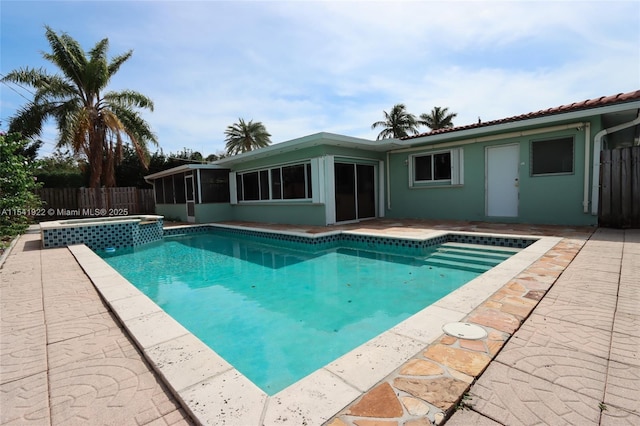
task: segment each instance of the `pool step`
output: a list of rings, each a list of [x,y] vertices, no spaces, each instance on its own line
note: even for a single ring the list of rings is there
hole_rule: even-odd
[[[502,246],[480,245],[476,244],[462,243],[449,242],[442,245],[439,247],[468,249],[472,250],[488,252],[507,253],[514,254],[522,250],[521,248],[508,247]]]
[[[435,266],[469,270],[482,273],[487,271],[519,251],[520,249],[505,247],[483,246],[459,243],[445,243],[440,246],[430,255],[425,260],[425,264],[429,266]]]
[[[475,258],[483,258],[489,260],[500,262],[505,259],[509,258],[513,253],[497,252],[490,252],[453,248],[441,248],[436,251],[436,254],[441,254],[451,256],[458,256],[462,258],[466,257]]]
[[[490,267],[494,266],[502,262],[503,259],[498,260],[494,259],[486,258],[478,256],[464,255],[449,253],[436,252],[428,258],[431,260],[442,260],[451,261],[476,265],[486,265]]]
[[[471,271],[481,273],[485,272],[492,268],[495,265],[485,265],[468,263],[445,259],[435,259],[432,257],[430,257],[425,260],[424,264],[427,266],[450,268],[454,269]]]

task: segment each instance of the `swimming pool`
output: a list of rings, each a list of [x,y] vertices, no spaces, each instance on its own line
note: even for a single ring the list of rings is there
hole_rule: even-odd
[[[336,241],[313,245],[256,236],[223,235],[211,233],[196,233],[168,238],[162,243],[152,243],[140,248],[119,250],[115,253],[100,253],[105,260],[167,312],[267,393],[272,395],[414,314],[507,258],[519,249],[484,246],[480,249],[471,245],[443,241],[441,245],[413,247],[387,245],[385,250],[380,249],[379,240],[365,240],[350,244]]]

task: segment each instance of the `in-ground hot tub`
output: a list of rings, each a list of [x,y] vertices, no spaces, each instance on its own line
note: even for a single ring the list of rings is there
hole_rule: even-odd
[[[44,222],[40,222],[41,235],[43,248],[63,247],[76,244],[84,244],[93,250],[101,250],[107,248],[119,248],[135,246],[163,239],[163,216],[151,215],[138,215],[136,216],[121,216],[63,220]]]

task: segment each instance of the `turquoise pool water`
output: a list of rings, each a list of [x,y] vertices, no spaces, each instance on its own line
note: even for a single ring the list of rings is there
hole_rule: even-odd
[[[114,253],[99,253],[107,262],[178,321],[267,393],[272,395],[416,313],[510,256],[513,252],[493,251],[486,247],[480,250],[462,245],[444,245],[435,247],[429,256],[410,257],[350,248],[337,248],[316,252],[288,249],[269,244],[206,233],[177,237],[166,237],[164,241],[132,249],[121,249]]]

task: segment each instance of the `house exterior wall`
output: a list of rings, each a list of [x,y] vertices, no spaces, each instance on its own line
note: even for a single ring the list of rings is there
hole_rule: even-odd
[[[301,203],[297,204],[292,203],[280,204],[271,203],[267,204],[256,204],[240,204],[232,206],[233,214],[233,220],[240,221],[261,222],[287,224],[312,225],[325,225],[325,209],[324,204]]]
[[[234,220],[233,214],[233,210],[229,203],[208,203],[204,204],[195,204],[195,215],[196,223],[206,223],[224,221]],[[156,204],[156,214],[163,216],[167,219],[178,219],[185,222],[187,221],[187,212],[185,204]]]
[[[315,185],[314,188],[321,188],[324,192],[321,203],[316,203],[309,201],[298,201],[289,200],[240,202],[232,206],[232,220],[289,224],[316,225],[322,226],[328,223],[326,202],[334,196],[334,188],[326,182],[334,182],[323,173],[325,177],[321,185]],[[277,166],[283,164],[308,161],[312,159],[333,156],[340,160],[347,161],[351,160],[355,162],[363,161],[375,164],[385,157],[385,153],[327,145],[320,145],[313,147],[299,150],[264,159],[243,162],[242,164],[231,168],[232,172],[241,173],[246,171]]]
[[[235,220],[232,206],[228,203],[204,203],[204,204],[195,204],[195,217],[196,223],[205,223],[225,221]]]
[[[164,216],[165,220],[170,219],[178,219],[181,221],[187,221],[187,213],[185,204],[155,204],[155,211],[157,215]]]
[[[424,150],[398,152],[390,154],[390,185],[391,203],[386,212],[387,217],[398,218],[410,218],[491,221],[548,224],[593,225],[597,224],[597,217],[584,212],[583,202],[585,169],[585,127],[503,138],[496,134],[496,139],[472,143],[456,145],[454,140],[450,148],[462,147],[464,154],[464,184],[457,186],[449,186],[422,188],[411,188],[409,184],[409,170],[405,163],[410,160],[409,155],[420,152],[429,152],[429,147],[425,145]],[[486,171],[485,160],[487,147],[500,146],[517,145],[519,149],[519,190],[518,213],[517,217],[492,217],[486,215]],[[573,172],[567,174],[531,176],[531,142],[569,136],[574,138]],[[590,150],[592,159],[593,135],[601,129],[600,119],[590,119]]]

